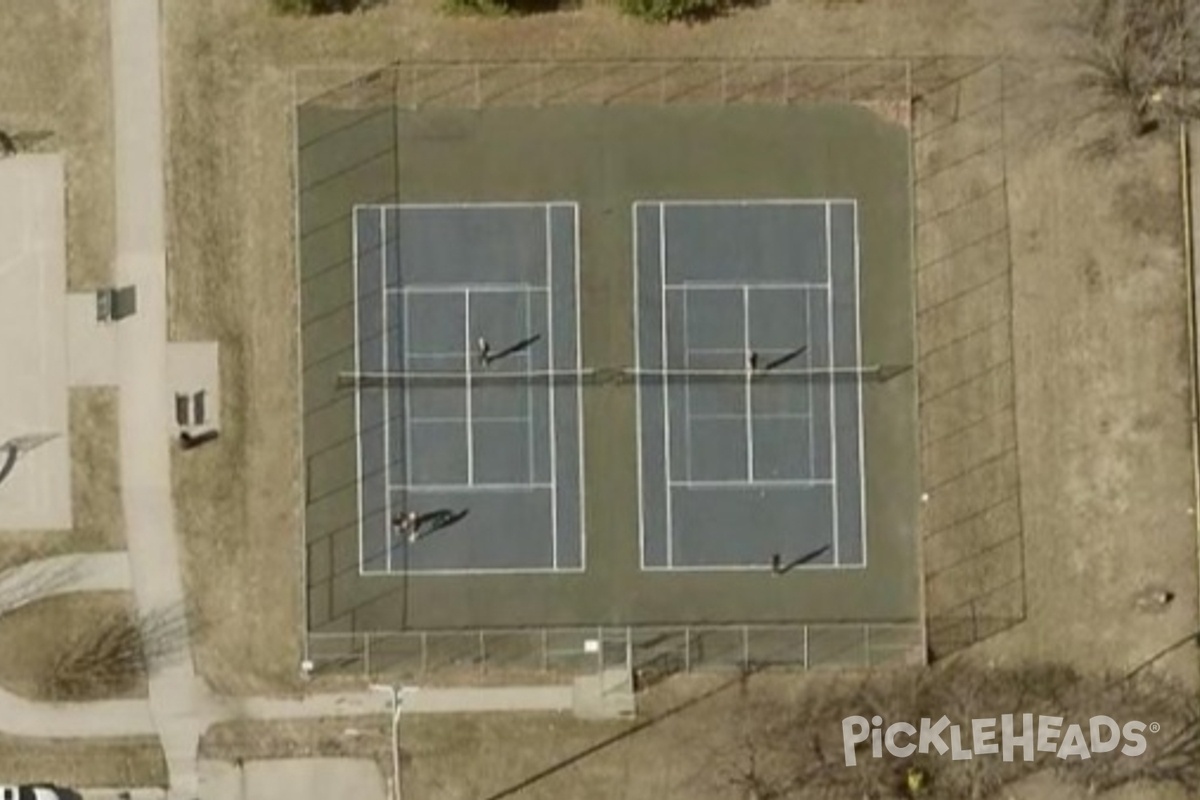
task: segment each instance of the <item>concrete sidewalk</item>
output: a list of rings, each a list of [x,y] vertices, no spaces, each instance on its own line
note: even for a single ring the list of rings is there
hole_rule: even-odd
[[[134,591],[142,614],[185,606],[171,488],[168,403],[165,217],[160,0],[111,0],[110,11],[115,153],[116,216],[116,277],[118,285],[135,285],[138,298],[138,313],[118,323],[117,338],[121,487]],[[150,707],[162,743],[170,778],[170,796],[190,800],[198,793],[197,746],[205,723],[216,711],[202,683],[195,677],[189,644],[182,658],[151,666],[149,683]]]
[[[429,714],[508,712],[571,712],[574,706],[574,688],[570,685],[509,687],[423,688],[403,694],[403,713]],[[298,699],[252,698],[242,701],[240,708],[243,715],[257,719],[292,719],[370,714],[385,714],[390,712],[390,697],[381,691],[362,694],[317,694]]]

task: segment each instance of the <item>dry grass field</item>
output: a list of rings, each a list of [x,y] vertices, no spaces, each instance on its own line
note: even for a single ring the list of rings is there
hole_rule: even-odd
[[[0,736],[0,765],[4,769],[5,780],[13,783],[52,782],[58,785],[77,787],[139,787],[167,785],[167,769],[157,739],[136,737],[77,740],[19,738]]]

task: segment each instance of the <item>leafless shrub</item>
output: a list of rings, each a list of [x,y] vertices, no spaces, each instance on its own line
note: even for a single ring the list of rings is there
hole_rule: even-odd
[[[1196,24],[1200,19],[1200,0],[1080,0],[1070,30],[1072,43],[1068,58],[1078,69],[1077,82],[1080,89],[1094,97],[1100,110],[1116,111],[1124,118],[1126,135],[1136,139],[1167,123],[1195,118],[1200,112],[1200,38],[1195,35]]]
[[[185,651],[189,626],[182,610],[173,608],[138,616],[125,613],[111,614],[97,625],[69,642],[42,680],[46,696],[61,700],[67,700],[115,695],[129,691],[155,667]]]

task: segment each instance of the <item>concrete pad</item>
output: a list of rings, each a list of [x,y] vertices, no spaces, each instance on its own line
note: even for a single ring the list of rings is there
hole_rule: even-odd
[[[632,677],[627,669],[605,669],[600,674],[580,676],[574,680],[573,709],[575,716],[582,719],[612,719],[631,718],[636,716],[636,698],[633,689]]]
[[[68,529],[72,525],[67,390],[67,351],[65,337],[65,207],[63,159],[58,155],[29,155],[0,159],[0,344],[0,381],[0,444],[14,437],[52,433],[55,438],[23,454],[0,488],[0,529]]]
[[[116,329],[114,323],[98,323],[96,317],[96,293],[70,293],[66,299],[66,313],[68,354],[69,386],[76,387],[114,386],[117,382],[116,361]]]
[[[375,762],[364,759],[325,759],[318,758],[243,762],[241,767],[227,762],[200,761],[200,800],[328,800],[332,798],[353,798],[357,800],[386,800],[386,781]]]
[[[167,399],[170,405],[168,410],[173,434],[179,431],[176,415],[176,394],[192,398],[198,393],[204,393],[204,422],[200,424],[194,423],[183,425],[189,430],[210,430],[219,428],[220,410],[220,396],[218,346],[216,342],[170,342],[167,351],[167,378],[173,393]],[[194,413],[194,403],[191,407]]]

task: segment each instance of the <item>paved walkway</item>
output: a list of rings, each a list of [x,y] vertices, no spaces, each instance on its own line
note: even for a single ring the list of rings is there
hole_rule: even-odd
[[[424,688],[406,693],[403,700],[404,714],[479,713],[509,711],[540,712],[570,712],[574,706],[574,691],[571,685],[548,685],[542,686],[439,688]],[[318,694],[295,700],[264,698],[251,698],[241,702],[241,710],[247,716],[258,719],[288,719],[365,714],[389,712],[390,697],[381,691],[365,694]]]
[[[75,592],[94,591],[128,590],[131,586],[128,554],[124,551],[88,554],[73,554],[53,557],[26,563],[0,573],[0,614],[11,612],[27,604],[52,595]]]
[[[183,607],[184,598],[171,492],[167,371],[167,316],[166,312],[164,166],[159,0],[110,0],[112,74],[115,124],[116,252],[115,268],[118,285],[136,285],[138,313],[122,321],[117,329],[121,487],[134,591],[142,613]],[[195,675],[189,645],[184,657],[151,667],[149,684],[150,708],[166,757],[173,797],[193,799],[198,793],[196,754],[204,719],[210,716],[207,694]]]

